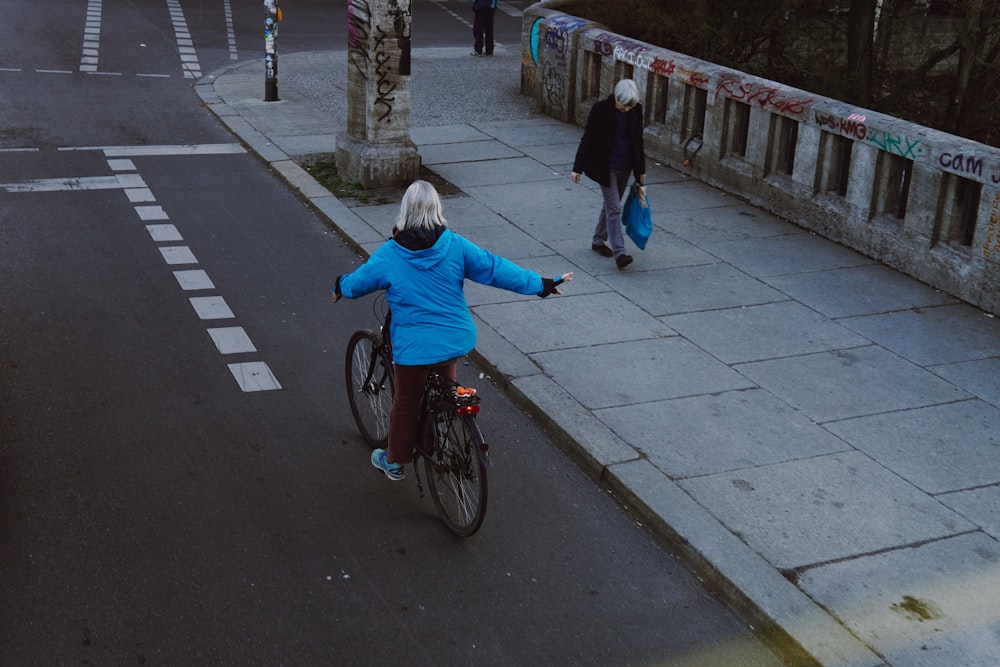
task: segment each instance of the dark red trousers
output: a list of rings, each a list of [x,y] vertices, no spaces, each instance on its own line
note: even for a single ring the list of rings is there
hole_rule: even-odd
[[[436,365],[404,366],[394,364],[394,397],[390,415],[388,443],[388,461],[402,464],[411,462],[413,458],[413,449],[416,441],[420,407],[424,386],[430,372],[434,370],[453,381],[457,379],[457,369],[455,360]]]

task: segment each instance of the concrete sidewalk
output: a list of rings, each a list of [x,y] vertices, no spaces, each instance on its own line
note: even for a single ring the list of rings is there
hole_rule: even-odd
[[[536,113],[534,101],[519,94],[520,52],[498,49],[495,58],[470,58],[466,49],[415,49],[413,55],[411,135],[426,166],[463,190],[443,203],[450,226],[484,247],[545,275],[576,271],[564,297],[542,300],[469,284],[466,291],[479,328],[478,354],[523,405],[556,428],[584,466],[641,514],[754,624],[789,641],[794,663],[833,666],[996,666],[1000,655],[1000,322],[968,305],[651,160],[647,181],[655,228],[649,244],[624,272],[589,248],[601,198],[594,183],[575,185],[567,178],[582,130]],[[320,186],[296,163],[311,154],[331,152],[346,123],[347,52],[282,53],[280,102],[265,103],[262,62],[239,63],[204,77],[196,88],[210,109],[363,252],[371,252],[386,239],[399,203],[349,207]]]

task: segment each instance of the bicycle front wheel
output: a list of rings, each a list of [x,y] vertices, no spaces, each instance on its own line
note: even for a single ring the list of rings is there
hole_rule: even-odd
[[[434,442],[433,454],[424,458],[426,475],[429,481],[430,494],[442,519],[451,532],[460,537],[472,536],[480,527],[485,517],[487,502],[487,471],[483,457],[482,449],[484,440],[478,425],[473,417],[461,416],[434,424],[429,418],[424,437],[424,442]]]
[[[378,335],[369,330],[359,330],[353,334],[348,343],[345,370],[349,402],[354,419],[363,437],[372,448],[384,448],[387,442],[390,410],[392,405],[394,388],[392,364]]]

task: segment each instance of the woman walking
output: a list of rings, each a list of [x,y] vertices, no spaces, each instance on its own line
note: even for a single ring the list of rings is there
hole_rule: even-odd
[[[622,79],[616,85],[613,94],[593,105],[574,162],[572,180],[579,184],[581,174],[585,174],[600,185],[603,198],[602,208],[592,241],[592,251],[607,257],[614,257],[617,267],[623,269],[633,262],[633,257],[625,252],[624,237],[621,219],[622,199],[631,172],[641,184],[645,176],[645,158],[643,136],[643,112],[636,83],[630,79]]]

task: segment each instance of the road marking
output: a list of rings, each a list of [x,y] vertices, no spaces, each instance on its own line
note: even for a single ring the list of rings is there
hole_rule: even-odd
[[[256,348],[242,327],[226,327],[224,328],[207,329],[209,334],[221,354],[232,354],[252,352],[257,352]]]
[[[159,224],[157,225],[146,225],[146,228],[154,242],[163,242],[182,241],[183,238],[177,229],[174,224]]]
[[[198,269],[193,270],[184,270],[174,271],[173,273],[182,290],[187,291],[192,291],[214,289],[215,285],[204,270]]]
[[[219,144],[171,145],[124,147],[93,147],[94,150],[102,150],[106,157],[172,156],[193,155],[245,154],[246,150],[240,143],[225,143]],[[64,150],[86,150],[68,148]]]
[[[88,0],[87,6],[83,48],[80,67],[80,72],[96,72],[98,67],[98,53],[102,16],[102,0]]]
[[[193,253],[188,246],[168,246],[158,248],[167,264],[171,265],[190,264],[197,264],[198,262]]]
[[[107,161],[110,168],[114,171],[135,171],[136,169],[133,162],[128,159],[116,159]]]
[[[12,183],[0,184],[0,188],[9,192],[45,192],[119,189],[124,188],[116,176],[103,176],[101,177],[86,177],[39,179]]]
[[[61,70],[39,69],[34,70],[38,73],[57,74],[72,74],[75,72],[68,70]]]
[[[189,300],[201,320],[226,319],[231,319],[235,317],[233,312],[225,301],[222,296],[212,296],[208,297],[191,297]]]
[[[244,392],[249,392],[273,390],[282,388],[265,362],[247,362],[247,363],[228,364],[230,370]]]
[[[161,206],[156,206],[150,205],[148,206],[136,206],[134,207],[141,221],[162,220],[170,219]]]
[[[171,146],[64,148],[58,150],[98,150],[104,153],[108,167],[116,173],[110,176],[35,179],[11,183],[0,184],[0,191],[15,192],[47,192],[121,189],[131,203],[155,202],[156,198],[139,173],[131,157],[139,156],[229,154],[246,153],[240,144],[208,144]],[[258,361],[227,365],[243,392],[253,392],[283,389],[265,362]],[[207,330],[221,354],[258,352],[243,327],[223,327]],[[190,302],[201,320],[232,319],[235,315],[221,296],[189,297]],[[204,269],[183,269],[172,271],[182,291],[215,290],[215,285]],[[200,264],[188,245],[175,245],[157,247],[167,265],[195,265]],[[150,224],[145,227],[154,242],[173,242],[184,240],[174,224]],[[167,220],[169,216],[160,205],[151,204],[134,206],[136,213],[141,221]],[[39,151],[33,148],[1,149],[11,151]]]
[[[125,192],[130,202],[134,203],[143,202],[150,202],[155,201],[155,197],[149,188],[126,188]]]
[[[224,11],[227,30],[227,36],[229,48],[230,60],[238,60],[232,11],[231,8],[230,0],[224,0]]]
[[[178,0],[165,0],[170,12],[185,78],[201,78],[201,70],[182,8]]]

